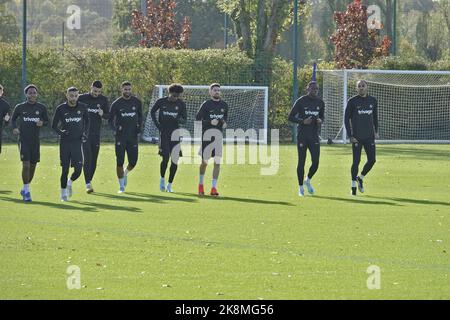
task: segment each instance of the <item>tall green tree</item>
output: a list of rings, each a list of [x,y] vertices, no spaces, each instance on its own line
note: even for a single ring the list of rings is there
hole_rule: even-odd
[[[119,47],[138,46],[138,44],[140,37],[134,33],[131,26],[132,20],[132,14],[133,10],[140,8],[140,0],[113,0],[113,15],[112,19],[113,27],[113,41],[114,45]]]
[[[15,42],[19,40],[19,36],[20,30],[17,24],[15,17],[9,12],[7,10],[6,6],[7,2],[11,2],[11,0],[0,0],[0,42]]]
[[[291,23],[292,11],[292,1],[284,0],[219,0],[219,7],[230,16],[233,22],[234,22],[239,48],[255,61],[255,82],[262,83],[266,83],[270,81],[270,72],[272,65],[272,60],[275,52],[276,44],[279,42],[281,33],[286,30]],[[306,5],[306,1],[300,1],[301,8]]]

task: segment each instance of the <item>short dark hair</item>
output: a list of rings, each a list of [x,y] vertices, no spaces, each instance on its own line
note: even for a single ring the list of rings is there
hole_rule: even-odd
[[[92,83],[92,87],[99,88],[100,90],[103,86],[101,81],[99,80],[97,80]]]
[[[0,83],[0,89],[3,90],[4,90],[4,88]]]
[[[67,90],[67,93],[72,92],[78,92],[79,91],[76,87],[72,86],[73,87],[69,87]]]
[[[122,82],[122,86],[121,84],[122,87],[127,86],[131,86],[131,82],[127,81]]]
[[[210,90],[214,88],[215,87],[219,87],[220,89],[220,84],[218,83],[215,83],[211,84],[209,88]]]
[[[171,84],[168,88],[168,92],[171,93],[177,93],[181,94],[184,90],[181,84],[175,83]]]
[[[37,91],[38,91],[37,87],[33,84],[29,84],[31,85],[27,85],[24,89],[24,93],[27,94],[28,90],[32,88],[33,88]]]

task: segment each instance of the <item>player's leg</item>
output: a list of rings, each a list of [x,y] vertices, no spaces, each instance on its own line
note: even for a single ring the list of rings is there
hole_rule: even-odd
[[[125,148],[128,160],[128,164],[126,168],[124,169],[123,174],[123,179],[124,185],[126,188],[127,184],[127,180],[129,172],[131,172],[135,167],[137,163],[138,159],[138,143],[137,138],[136,140],[132,140],[127,142]]]
[[[30,161],[32,160],[31,145],[19,141],[19,146],[20,156],[22,163],[22,176],[23,186],[20,193],[24,201],[32,201],[31,196],[30,188],[31,176],[30,178],[31,165]]]
[[[298,160],[297,169],[297,175],[299,186],[299,196],[304,196],[304,185],[303,187],[304,179],[304,174],[305,170],[304,169],[306,160],[307,150],[307,146],[304,140],[299,137],[298,136],[297,141]]]
[[[372,139],[368,139],[370,140],[364,141],[363,145],[367,158],[367,162],[366,162],[360,175],[357,177],[358,185],[360,192],[364,192],[363,181],[364,177],[368,174],[373,167],[376,162],[376,150],[375,141]]]
[[[64,143],[60,142],[60,155],[61,169],[62,169],[60,178],[61,194],[61,201],[68,201],[67,186],[70,164],[70,150],[66,143]]]
[[[312,187],[311,180],[317,171],[319,166],[320,152],[320,142],[317,140],[308,144],[308,148],[311,156],[311,165],[309,169],[308,174],[305,180],[305,184],[309,193],[314,195],[314,188]]]
[[[357,179],[360,161],[361,159],[362,145],[359,141],[355,143],[352,143],[352,150],[353,160],[351,170],[351,174],[352,182],[351,187],[352,195],[356,195],[357,185]]]
[[[170,135],[168,135],[164,133],[163,132],[160,136],[159,149],[159,153],[161,157],[160,168],[160,182],[159,186],[161,192],[166,190],[165,183],[165,175],[168,165],[170,158]]]
[[[212,144],[213,148],[211,154],[211,155],[214,159],[213,173],[212,177],[212,181],[210,195],[215,196],[219,196],[219,194],[217,190],[217,182],[219,177],[220,171],[220,166],[222,158],[222,152],[223,140],[222,135],[220,136],[213,136],[212,139]]]
[[[91,138],[89,137],[86,141],[82,142],[83,153],[84,155],[83,171],[86,187],[86,192],[91,194],[92,190],[91,182],[92,160],[92,154],[91,143]]]
[[[115,146],[116,160],[116,170],[119,183],[119,193],[123,193],[125,191],[124,172],[124,168],[123,168],[125,157],[125,143],[119,140],[116,140]]]
[[[208,146],[210,142],[208,141],[202,141],[201,146],[199,153],[201,157],[202,161],[199,168],[199,177],[198,194],[200,195],[204,195],[204,179],[208,163],[208,161],[211,157],[211,153],[207,151],[207,146]]]
[[[182,157],[182,153],[180,144],[181,140],[175,141],[170,140],[170,149],[171,165],[169,171],[169,176],[168,183],[166,191],[168,192],[172,192],[172,186],[178,167],[178,162],[180,157]]]
[[[91,164],[90,177],[91,185],[95,173],[96,171],[98,159],[100,148],[100,136],[96,136],[96,137],[91,139]]]
[[[70,144],[70,158],[72,166],[74,170],[67,183],[68,196],[71,197],[73,193],[72,188],[73,182],[74,182],[81,176],[83,167],[84,159],[82,142],[81,141],[77,141]]]

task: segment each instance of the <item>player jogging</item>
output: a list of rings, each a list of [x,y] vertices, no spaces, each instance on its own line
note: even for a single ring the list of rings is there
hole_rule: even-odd
[[[38,91],[35,85],[29,84],[24,90],[26,97],[26,101],[15,106],[11,121],[14,134],[18,135],[18,141],[20,157],[22,164],[22,176],[23,186],[20,193],[24,201],[28,202],[32,201],[30,189],[30,185],[34,176],[37,164],[40,160],[40,139],[39,135],[41,126],[47,126],[49,121],[46,107],[37,101]]]
[[[223,132],[221,131],[227,127],[228,107],[227,103],[221,100],[220,84],[216,83],[210,84],[209,92],[211,99],[205,101],[201,106],[196,116],[196,120],[202,122],[202,141],[201,148],[199,153],[202,158],[202,162],[200,166],[199,182],[198,191],[199,195],[204,195],[204,178],[209,158],[214,157],[214,163],[212,185],[210,195],[214,196],[218,196],[217,183],[220,171],[220,165],[222,154]]]
[[[87,193],[92,193],[94,190],[92,184],[93,177],[96,170],[98,157],[100,148],[100,136],[102,123],[102,119],[108,119],[109,107],[107,98],[102,93],[102,83],[97,80],[92,83],[90,91],[91,92],[80,95],[78,101],[86,104],[89,116],[89,131],[87,139],[83,144],[84,162],[83,169],[85,180]]]
[[[110,109],[109,123],[115,135],[115,146],[117,169],[116,169],[119,182],[119,193],[123,193],[127,184],[127,176],[129,172],[133,170],[137,163],[138,157],[138,136],[141,132],[142,122],[142,102],[136,97],[132,95],[132,86],[130,82],[126,81],[122,83],[122,96],[113,102]],[[125,151],[127,154],[128,160],[128,164],[124,171]]]
[[[362,194],[364,192],[363,183],[363,179],[367,175],[374,165],[376,161],[376,154],[375,139],[378,139],[378,103],[376,99],[368,94],[368,86],[366,80],[361,80],[357,82],[357,95],[349,99],[345,112],[345,127],[352,144],[353,162],[351,169],[351,176],[352,180],[351,189],[351,194],[355,196],[357,187]],[[363,146],[367,157],[367,160],[360,175],[358,175],[359,165],[361,157],[361,153]]]
[[[1,154],[2,142],[2,131],[4,121],[6,123],[5,124],[9,122],[10,118],[10,106],[8,102],[3,98],[3,93],[4,89],[2,85],[0,85],[0,152]]]
[[[318,85],[315,81],[311,81],[307,87],[308,94],[301,97],[295,102],[289,116],[288,120],[298,124],[297,142],[298,156],[298,160],[297,173],[299,185],[299,196],[304,196],[304,183],[309,193],[314,195],[314,188],[312,187],[311,180],[318,169],[320,154],[320,145],[319,130],[320,126],[324,120],[324,113],[325,105],[322,99],[318,95],[319,89]],[[304,181],[305,164],[308,149],[311,156],[311,165],[306,179]]]
[[[67,101],[56,108],[52,124],[52,127],[60,137],[60,158],[62,169],[60,181],[61,189],[61,201],[67,201],[72,195],[72,183],[78,179],[82,172],[83,162],[83,151],[82,144],[87,138],[89,127],[89,117],[86,105],[78,101],[79,91],[74,86],[67,89],[66,95]],[[74,167],[74,171],[69,180],[68,177],[70,166]]]
[[[157,100],[151,109],[151,118],[160,132],[159,153],[162,158],[160,165],[160,190],[163,191],[172,192],[172,185],[178,166],[178,160],[181,150],[179,149],[180,137],[177,130],[180,124],[186,123],[187,117],[186,106],[185,102],[180,99],[184,88],[179,84],[171,84],[168,89],[169,93],[168,97],[161,98]],[[171,160],[170,172],[167,186],[167,190],[165,186],[165,174],[168,164],[170,158]],[[156,117],[156,113],[159,110],[158,120]]]

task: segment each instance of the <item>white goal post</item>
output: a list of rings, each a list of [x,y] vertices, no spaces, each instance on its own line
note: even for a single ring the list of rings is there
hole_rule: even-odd
[[[227,127],[224,131],[224,142],[230,142],[244,140],[250,142],[267,144],[268,134],[268,87],[264,86],[221,86],[221,99],[229,105]],[[186,103],[187,111],[187,123],[181,126],[189,131],[191,137],[183,137],[183,141],[192,141],[196,142],[200,141],[199,132],[194,130],[194,124],[196,115],[202,103],[206,100],[210,99],[208,85],[183,85],[184,89],[182,99]],[[144,141],[155,142],[159,140],[159,133],[151,118],[150,111],[157,99],[167,96],[169,85],[156,85],[153,91],[148,113],[146,118],[143,137]],[[240,130],[245,134],[243,139],[242,136],[227,135],[227,131]]]
[[[344,124],[344,113],[348,99],[356,94],[356,82],[362,79],[366,80],[368,84],[369,95],[374,96],[378,101],[379,134],[381,138],[376,142],[385,143],[450,143],[450,71],[415,71],[351,69],[347,70],[322,70],[323,80],[323,97],[326,107],[324,124],[321,131],[322,141],[331,140],[340,143],[346,143],[348,139]]]

